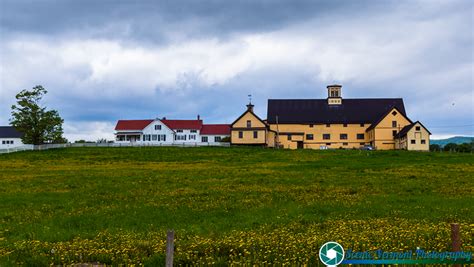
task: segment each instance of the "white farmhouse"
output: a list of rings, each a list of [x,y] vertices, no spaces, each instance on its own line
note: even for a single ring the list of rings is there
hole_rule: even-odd
[[[188,144],[192,143],[209,144],[218,143],[224,138],[230,136],[230,126],[226,124],[204,124],[200,117],[195,120],[169,120],[165,118],[161,119],[137,120],[119,120],[115,128],[116,142],[119,143],[156,144]]]
[[[0,149],[7,149],[19,147],[24,145],[22,141],[21,140],[22,134],[13,127],[11,126],[0,126]]]

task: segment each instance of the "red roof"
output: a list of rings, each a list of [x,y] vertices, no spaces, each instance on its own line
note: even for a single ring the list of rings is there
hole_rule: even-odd
[[[116,125],[115,130],[142,130],[147,126],[155,120],[119,120]]]
[[[200,133],[203,135],[230,135],[230,125],[226,124],[204,124],[206,125],[202,125],[202,128]]]
[[[202,120],[170,120],[162,119],[161,122],[162,122],[171,129],[175,130],[176,129],[188,129],[199,130],[202,128],[203,124],[202,125]]]

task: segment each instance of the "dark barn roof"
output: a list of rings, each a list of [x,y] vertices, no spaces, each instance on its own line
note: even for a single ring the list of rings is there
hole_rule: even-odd
[[[390,110],[395,107],[406,117],[403,99],[399,98],[393,98],[387,99],[342,99],[342,104],[338,105],[329,105],[326,99],[269,99],[268,104],[267,119],[270,124],[276,124],[276,116],[278,116],[278,123],[289,124],[345,123],[349,124],[354,123],[372,123],[376,121]]]
[[[17,130],[14,127],[10,126],[0,126],[0,138],[22,138],[23,135]]]

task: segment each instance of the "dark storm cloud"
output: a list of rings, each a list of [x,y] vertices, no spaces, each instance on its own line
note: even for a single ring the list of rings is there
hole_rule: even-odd
[[[2,13],[0,20],[4,33],[31,33],[49,35],[75,35],[102,38],[113,38],[135,40],[146,40],[156,42],[165,42],[172,38],[193,38],[213,36],[224,38],[235,33],[246,32],[259,32],[276,30],[291,24],[297,23],[310,19],[318,18],[322,21],[329,20],[342,19],[346,16],[359,16],[390,9],[393,3],[377,1],[138,1],[134,2],[130,1],[48,1],[44,0],[34,1],[14,0],[1,1]]]

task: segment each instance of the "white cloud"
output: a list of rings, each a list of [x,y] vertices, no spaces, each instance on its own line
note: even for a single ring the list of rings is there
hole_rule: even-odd
[[[56,101],[64,101],[65,95],[84,99],[127,99],[131,97],[149,97],[156,94],[156,90],[175,95],[185,95],[190,91],[201,90],[203,95],[209,94],[205,91],[216,86],[224,90],[240,90],[245,95],[251,90],[261,90],[262,97],[278,91],[292,92],[291,81],[302,77],[289,77],[299,72],[316,85],[336,82],[366,89],[344,91],[347,96],[368,97],[404,97],[408,109],[416,119],[435,121],[438,115],[470,118],[474,101],[472,91],[472,57],[465,59],[455,55],[472,52],[472,34],[460,35],[459,30],[473,30],[465,24],[470,11],[462,10],[439,15],[446,6],[427,5],[426,14],[406,12],[414,8],[410,5],[401,5],[390,13],[379,13],[368,16],[352,16],[347,19],[340,15],[331,14],[284,27],[272,31],[236,33],[223,40],[218,37],[187,39],[185,34],[175,33],[181,37],[170,43],[156,44],[133,42],[117,39],[96,39],[66,38],[54,36],[11,35],[0,43],[1,68],[0,91],[0,117],[8,117],[8,108],[18,90],[44,84]],[[235,80],[243,76],[251,76],[255,84],[269,84],[264,88],[248,88],[248,83],[239,87],[235,85]],[[97,139],[111,129],[92,121],[91,125],[101,130],[93,131]],[[86,134],[69,124],[66,132],[69,136]],[[225,108],[232,99],[227,102],[215,103],[217,109]],[[282,75],[288,75],[284,79],[288,88],[279,88]],[[193,99],[189,99],[189,103],[181,103],[182,108],[192,106]],[[453,89],[449,86],[460,82],[463,86]],[[456,102],[456,111],[448,104],[452,101]],[[0,118],[0,123],[4,123],[6,119]],[[128,107],[116,106],[122,110]]]
[[[115,138],[113,133],[115,125],[111,123],[102,122],[98,121],[76,122],[68,122],[66,121],[63,126],[64,130],[64,136],[69,140],[67,141],[73,142],[77,140],[96,141],[100,139],[114,140]]]

